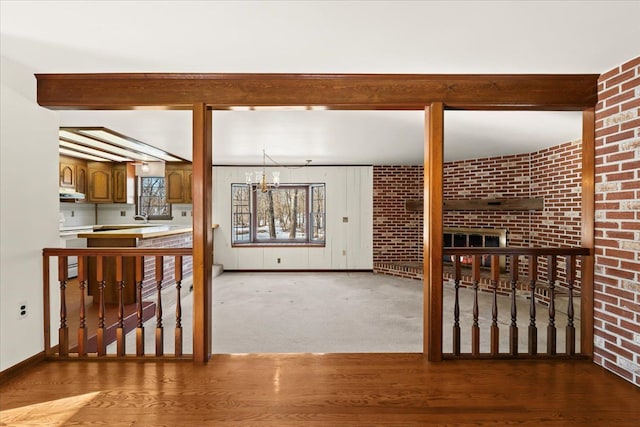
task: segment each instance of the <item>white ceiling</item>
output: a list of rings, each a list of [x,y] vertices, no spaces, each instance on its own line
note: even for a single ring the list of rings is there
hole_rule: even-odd
[[[136,72],[414,73],[587,73],[600,74],[638,55],[640,1],[298,1],[125,1],[0,1],[1,51],[3,58],[38,73]],[[214,164],[254,164],[262,161],[262,149],[281,163],[301,163],[310,158],[314,164],[421,164],[423,153],[423,112],[408,111],[214,111]],[[580,138],[580,113],[542,112],[473,112],[447,111],[445,117],[445,155],[448,160],[525,152]],[[61,126],[105,126],[184,157],[191,158],[191,119],[186,111],[60,111]]]

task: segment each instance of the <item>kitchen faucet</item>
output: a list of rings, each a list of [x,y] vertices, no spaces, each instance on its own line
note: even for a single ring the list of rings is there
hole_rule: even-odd
[[[136,215],[132,218],[135,220],[142,220],[145,222],[143,223],[148,223],[148,215]]]

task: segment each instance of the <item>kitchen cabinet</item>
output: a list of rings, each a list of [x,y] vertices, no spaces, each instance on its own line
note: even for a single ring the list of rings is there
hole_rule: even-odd
[[[59,185],[60,187],[69,188],[75,190],[76,182],[76,178],[75,165],[61,160],[60,163],[60,180]]]
[[[135,181],[135,168],[133,164],[127,163],[113,165],[112,169],[113,181],[113,203],[127,203],[132,204],[134,203]]]
[[[165,166],[165,182],[166,186],[167,202],[172,203],[192,203],[192,164],[188,162],[178,162],[174,163],[167,163]]]
[[[88,191],[87,200],[92,203],[134,203],[135,181],[135,169],[133,164],[127,163],[116,164],[108,162],[88,162],[87,166],[88,184]]]
[[[88,183],[87,166],[85,161],[83,164],[76,164],[76,192],[86,194],[88,189]]]
[[[67,188],[79,193],[86,193],[87,189],[87,164],[85,160],[64,156],[60,156],[59,161],[59,169],[60,173],[59,186],[63,188]]]
[[[88,189],[87,200],[92,203],[113,203],[112,186],[112,164],[105,162],[88,162],[87,166],[88,176]]]

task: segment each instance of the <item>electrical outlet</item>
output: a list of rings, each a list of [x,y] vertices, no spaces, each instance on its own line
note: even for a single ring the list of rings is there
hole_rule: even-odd
[[[187,212],[185,211],[181,211],[181,215],[182,217],[186,217],[187,216]]]
[[[25,301],[21,301],[23,302],[19,302],[18,307],[19,307],[18,314],[18,319],[22,319],[27,317],[28,312],[27,311],[27,302]]]
[[[281,262],[281,258],[277,258],[277,263],[280,264]]]
[[[70,215],[71,217],[75,217],[75,211],[72,210],[70,213]]]
[[[120,211],[120,216],[124,217],[125,215],[126,217],[126,211]]]

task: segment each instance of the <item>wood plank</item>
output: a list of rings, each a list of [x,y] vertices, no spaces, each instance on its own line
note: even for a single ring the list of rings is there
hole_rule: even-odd
[[[582,145],[582,178],[581,201],[581,245],[590,250],[590,255],[582,257],[581,264],[581,320],[580,324],[581,334],[580,353],[593,357],[594,315],[594,278],[595,218],[595,108],[589,108],[583,112]]]
[[[443,207],[444,211],[452,211],[461,210],[476,211],[478,210],[491,211],[522,210],[526,211],[533,210],[543,210],[544,206],[544,198],[514,199],[503,199],[493,198],[491,199],[451,199],[443,201]],[[422,199],[405,200],[405,210],[409,212],[423,212],[424,203]]]
[[[445,211],[465,210],[472,211],[476,211],[480,210],[487,211],[498,211],[517,210],[522,211],[539,210],[543,210],[544,206],[544,198],[514,199],[492,198],[490,199],[476,199],[466,200],[462,199],[456,200],[452,199],[443,201],[443,207]]]
[[[442,209],[443,189],[444,118],[444,107],[442,103],[434,103],[425,109],[424,190],[425,194],[424,205],[424,250],[423,258],[424,268],[423,297],[424,301],[423,330],[424,337],[423,341],[424,351],[429,361],[442,361],[443,276],[442,268],[443,230],[443,213]]]
[[[194,316],[193,325],[193,354],[195,362],[207,362],[211,356],[212,302],[213,235],[212,220],[212,116],[211,111],[202,103],[193,105],[193,255]]]
[[[567,360],[551,361],[459,360],[435,364],[426,363],[421,354],[397,354],[255,355],[214,355],[210,364],[188,363],[169,363],[147,364],[134,363],[58,362],[42,363],[1,385],[2,405],[1,421],[7,425],[66,425],[265,426],[422,426],[451,425],[476,427],[514,425],[527,427],[574,426],[636,426],[639,415],[640,389],[589,361]]]
[[[421,110],[432,102],[441,102],[450,108],[483,109],[551,110],[582,110],[596,105],[598,74],[552,75],[548,74],[504,75],[495,74],[443,75],[399,74],[378,75],[368,74],[199,74],[177,73],[112,73],[108,74],[36,74],[38,103],[42,106],[57,109],[129,109],[141,106],[156,106],[165,108],[188,109],[201,102],[213,109],[226,109],[232,106],[318,106],[334,109],[359,109],[364,110],[387,109],[402,109]]]

